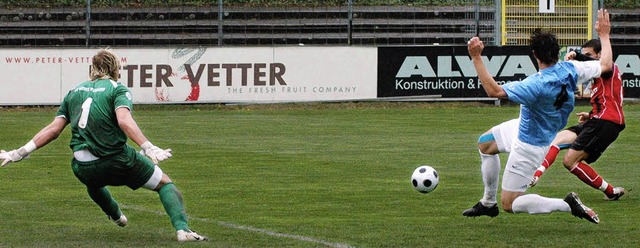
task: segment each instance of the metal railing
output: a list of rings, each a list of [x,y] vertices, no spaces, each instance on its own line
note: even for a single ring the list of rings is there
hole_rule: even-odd
[[[212,1],[210,5],[158,4],[150,6],[123,7],[92,6],[90,0],[86,0],[86,6],[73,7],[51,4],[45,7],[16,8],[0,7],[0,47],[22,46],[48,47],[135,46],[254,46],[305,45],[361,45],[365,46],[406,45],[464,45],[471,36],[480,35],[487,45],[520,44],[520,42],[509,42],[513,30],[518,30],[518,35],[526,33],[526,28],[513,29],[508,19],[503,23],[502,0],[470,0],[460,6],[400,5],[370,6],[362,4],[357,0],[350,0],[335,4],[304,6],[245,6],[229,5],[221,1]],[[640,44],[640,27],[636,24],[640,19],[640,14],[632,10],[612,11],[612,43],[617,44]],[[593,29],[587,18],[569,18],[572,22],[566,30],[576,29],[587,30]],[[531,27],[552,23],[541,18],[538,22],[518,22]],[[570,42],[581,44],[583,40]],[[586,1],[582,0],[563,0],[568,1]]]

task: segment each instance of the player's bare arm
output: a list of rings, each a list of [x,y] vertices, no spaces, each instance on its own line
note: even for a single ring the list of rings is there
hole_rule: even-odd
[[[609,15],[608,11],[605,9],[599,9],[598,12],[598,18],[596,22],[595,28],[598,34],[600,39],[601,45],[600,61],[602,69],[602,73],[611,71],[613,67],[613,60],[612,49],[610,39],[610,31],[611,27]]]
[[[116,109],[116,115],[118,122],[119,126],[130,139],[140,146],[148,141],[148,140],[143,133],[133,118],[129,109],[124,107]]]
[[[471,57],[479,79],[488,96],[491,97],[504,98],[508,98],[506,93],[501,86],[498,85],[488,71],[481,57],[481,54],[484,48],[483,42],[477,37],[472,37],[468,42],[468,49],[470,57]]]
[[[56,117],[51,123],[44,128],[39,131],[29,142],[20,148],[9,151],[1,150],[0,153],[1,166],[3,167],[12,162],[19,162],[37,149],[46,145],[57,138],[64,129],[68,123],[66,119],[60,117]]]
[[[161,149],[150,142],[145,136],[133,118],[129,109],[122,107],[117,109],[116,110],[116,117],[118,121],[119,126],[127,136],[142,148],[144,155],[148,156],[154,162],[152,163],[158,164],[158,162],[165,160],[172,157],[172,149]]]
[[[46,145],[57,138],[65,128],[68,123],[66,119],[61,117],[56,117],[52,122],[36,134],[32,139],[38,148],[42,147]]]

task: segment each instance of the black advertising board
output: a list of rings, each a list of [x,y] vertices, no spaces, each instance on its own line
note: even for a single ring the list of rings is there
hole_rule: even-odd
[[[478,80],[466,46],[421,46],[419,47],[380,47],[378,51],[378,97],[434,96],[446,98],[475,97],[487,97]],[[528,47],[524,46],[505,46],[503,47],[485,47],[482,57],[489,72],[499,84],[522,80],[526,76],[537,72],[537,64]],[[622,74],[625,97],[630,98],[640,98],[640,49],[636,46],[614,46],[614,58],[619,67]],[[568,48],[564,47],[562,57]]]
[[[616,66],[617,64],[622,75],[622,79],[624,95],[625,98],[640,98],[640,46],[613,46],[613,50]]]

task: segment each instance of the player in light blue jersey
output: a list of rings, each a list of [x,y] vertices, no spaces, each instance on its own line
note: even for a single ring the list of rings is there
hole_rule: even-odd
[[[473,217],[485,215],[492,217],[498,216],[497,195],[501,166],[498,154],[504,152],[509,153],[502,180],[501,205],[504,211],[512,213],[523,213],[536,214],[556,212],[570,212],[575,216],[597,224],[599,219],[596,213],[581,202],[576,193],[571,192],[564,199],[544,197],[536,194],[525,194],[537,168],[541,163],[556,133],[564,128],[570,114],[574,108],[574,93],[577,85],[599,76],[603,72],[612,71],[612,51],[609,38],[610,26],[609,15],[606,10],[599,10],[596,28],[602,43],[601,59],[597,61],[579,62],[575,61],[559,62],[559,46],[556,36],[552,33],[540,30],[533,31],[530,41],[530,47],[539,67],[539,72],[529,76],[522,81],[510,83],[503,86],[498,85],[487,70],[481,56],[484,46],[477,36],[468,41],[468,49],[482,85],[489,97],[497,97],[519,103],[521,107],[519,118],[504,122],[492,128],[479,137],[478,144],[481,160],[481,170],[484,187],[484,196],[477,204],[463,212],[464,216]]]
[[[12,162],[18,162],[35,150],[46,145],[57,138],[68,125],[71,129],[70,147],[73,152],[72,168],[75,176],[84,184],[90,197],[115,224],[122,227],[127,226],[128,220],[106,186],[127,186],[132,189],[145,188],[157,192],[176,232],[178,241],[204,241],[208,238],[190,230],[188,224],[181,193],[167,175],[156,165],[172,156],[170,149],[161,149],[151,143],[139,128],[132,115],[132,97],[128,88],[117,82],[119,74],[119,64],[117,56],[107,50],[100,50],[92,59],[90,80],[79,85],[68,92],[61,104],[53,121],[39,132],[25,146],[9,151],[0,150],[0,159],[3,167]],[[142,155],[126,143],[129,138],[143,149]]]

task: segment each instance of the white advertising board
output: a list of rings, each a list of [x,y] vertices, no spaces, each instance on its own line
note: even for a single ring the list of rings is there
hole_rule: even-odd
[[[191,102],[214,103],[253,103],[353,100],[375,98],[377,93],[377,47],[241,47],[227,48],[193,47],[189,48],[155,48],[151,49],[129,48],[111,48],[121,59],[120,82],[130,88],[134,96],[134,102],[147,104],[172,102],[177,103]],[[58,105],[68,90],[87,79],[92,57],[99,49],[0,49],[0,73],[6,77],[0,83],[0,105]]]

